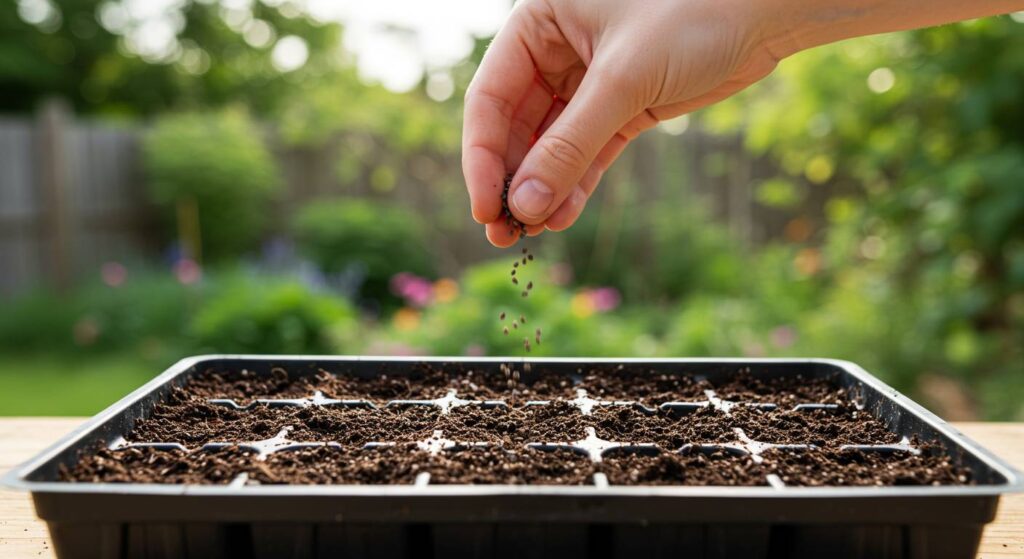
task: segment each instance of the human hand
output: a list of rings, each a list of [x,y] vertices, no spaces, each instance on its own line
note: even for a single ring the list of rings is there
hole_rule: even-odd
[[[770,73],[779,59],[768,47],[772,34],[758,10],[763,3],[732,0],[525,0],[518,4],[490,47],[466,94],[462,162],[475,220],[486,225],[488,239],[497,246],[510,246],[518,238],[503,221],[501,199],[503,179],[508,172],[515,171],[509,194],[509,206],[516,218],[527,225],[527,234],[536,235],[546,228],[557,232],[570,226],[578,217],[603,174],[631,140],[660,121],[679,116],[732,95]]]
[[[673,118],[726,98],[769,74],[781,58],[813,46],[852,37],[940,24],[1024,9],[1024,0],[986,0],[980,3],[955,0],[628,0],[521,0],[492,44],[466,94],[462,162],[475,220],[486,225],[488,239],[497,246],[511,246],[519,235],[503,222],[501,198],[505,174],[515,171],[509,194],[509,208],[533,236],[546,229],[560,231],[574,223],[605,171],[634,137],[663,120]]]

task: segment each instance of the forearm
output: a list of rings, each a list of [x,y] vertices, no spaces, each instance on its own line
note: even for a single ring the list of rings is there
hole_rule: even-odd
[[[1024,10],[1024,0],[765,0],[766,44],[778,59],[812,47],[854,37],[920,28]]]

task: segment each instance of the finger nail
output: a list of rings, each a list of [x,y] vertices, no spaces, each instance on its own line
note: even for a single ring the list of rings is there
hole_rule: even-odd
[[[537,180],[533,179],[527,179],[515,192],[513,196],[513,203],[518,211],[525,216],[529,218],[541,217],[545,214],[552,202],[555,194],[551,188]]]

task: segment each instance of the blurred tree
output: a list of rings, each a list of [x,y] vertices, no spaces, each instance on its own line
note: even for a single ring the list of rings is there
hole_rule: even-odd
[[[194,108],[243,102],[259,115],[276,111],[295,83],[347,67],[348,61],[340,54],[341,25],[313,20],[302,12],[297,2],[266,3],[254,2],[250,8],[230,8],[218,2],[185,1],[158,14],[139,17],[122,1],[72,0],[19,0],[0,3],[0,111],[30,111],[44,96],[61,96],[71,101],[79,112],[146,115],[172,108]]]
[[[825,208],[830,228],[807,250],[820,251],[820,270],[808,269],[832,287],[821,305],[851,304],[858,298],[891,309],[872,322],[900,319],[901,331],[868,338],[863,350],[890,351],[892,368],[905,372],[905,386],[926,371],[968,376],[1001,412],[1024,414],[1018,393],[987,389],[1024,375],[1024,103],[1024,19],[1017,14],[906,33],[860,39],[805,52],[783,63],[771,79],[740,96],[710,109],[704,121],[722,130],[742,129],[749,149],[772,156],[793,179],[810,185],[827,184],[855,194],[832,199]],[[834,324],[828,331],[849,341],[852,325],[848,319],[843,327]]]
[[[268,203],[280,186],[280,174],[258,127],[243,110],[232,109],[215,112],[171,114],[160,118],[145,139],[144,151],[149,190],[153,200],[165,210],[168,221],[176,221],[179,236],[189,258],[213,260],[236,258],[252,248],[264,233],[264,224],[269,220]]]

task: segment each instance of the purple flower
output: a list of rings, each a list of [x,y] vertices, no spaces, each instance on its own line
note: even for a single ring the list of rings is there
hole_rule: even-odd
[[[401,272],[392,277],[390,281],[390,290],[396,295],[403,298],[407,304],[413,307],[421,308],[429,304],[433,298],[433,284],[428,280],[406,272]]]
[[[617,289],[610,287],[602,287],[590,290],[589,295],[593,308],[599,312],[607,312],[613,310],[618,307],[621,302],[621,296]]]
[[[797,338],[796,330],[790,326],[780,326],[771,331],[770,335],[772,344],[778,348],[789,348],[796,342]]]

